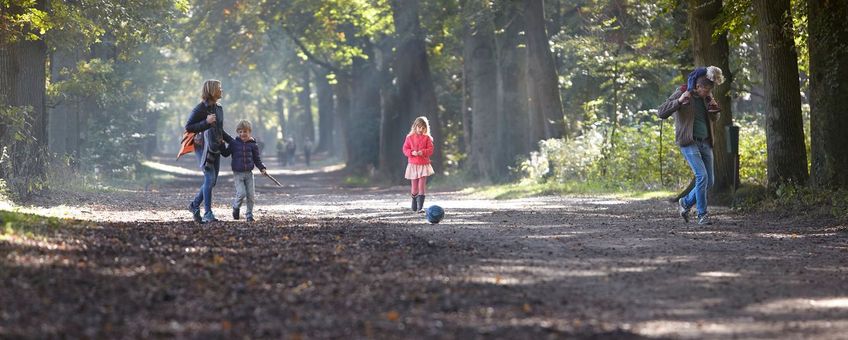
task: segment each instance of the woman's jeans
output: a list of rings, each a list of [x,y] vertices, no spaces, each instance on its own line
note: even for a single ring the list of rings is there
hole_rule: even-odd
[[[253,210],[255,199],[255,195],[254,176],[252,171],[247,171],[243,172],[233,172],[236,191],[236,196],[233,201],[233,209],[239,209],[245,201],[247,210],[245,216],[245,217],[249,219],[253,218]]]
[[[195,197],[192,203],[192,208],[199,209],[201,203],[204,203],[204,208],[205,210],[204,217],[209,218],[214,217],[211,206],[212,198],[212,189],[215,187],[220,167],[220,156],[213,162],[207,162],[203,169],[204,181],[198,193]]]
[[[696,205],[698,216],[707,213],[707,191],[714,183],[714,164],[713,151],[708,141],[695,141],[694,143],[680,148],[682,153],[695,175],[695,186],[684,199],[684,203],[685,207],[690,207]]]

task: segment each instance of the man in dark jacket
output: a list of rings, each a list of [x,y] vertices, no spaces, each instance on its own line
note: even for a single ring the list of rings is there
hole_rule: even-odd
[[[703,225],[712,224],[707,209],[707,190],[714,184],[714,171],[713,166],[714,126],[719,117],[720,109],[711,92],[714,86],[723,82],[722,70],[714,66],[696,68],[689,76],[688,83],[674,92],[658,109],[657,114],[659,118],[666,119],[671,116],[675,116],[675,142],[680,148],[681,152],[695,175],[695,186],[688,195],[678,200],[678,213],[687,223],[689,219],[689,211],[694,205],[697,210],[697,223]]]
[[[254,177],[252,171],[255,167],[259,168],[262,175],[266,174],[266,168],[262,162],[260,156],[260,151],[256,142],[251,136],[252,126],[247,120],[242,120],[237,125],[236,130],[239,137],[234,139],[226,137],[229,144],[228,151],[232,157],[232,161],[231,165],[234,176],[234,180],[236,188],[236,196],[233,201],[233,218],[237,220],[240,218],[240,208],[246,199],[246,206],[247,210],[245,214],[246,219],[249,223],[254,221],[253,210],[255,199],[255,194]]]

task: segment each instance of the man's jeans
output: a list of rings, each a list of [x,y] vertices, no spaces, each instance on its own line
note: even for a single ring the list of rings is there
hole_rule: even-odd
[[[712,146],[706,141],[696,141],[689,145],[681,147],[681,152],[693,171],[696,178],[694,187],[684,199],[685,207],[690,207],[696,205],[698,216],[707,213],[707,191],[714,183],[714,162]]]
[[[244,217],[249,219],[253,218],[253,208],[255,200],[255,194],[254,177],[252,171],[246,171],[244,172],[234,172],[234,179],[236,191],[236,196],[233,201],[233,208],[237,209],[241,207],[243,202],[246,200],[246,206],[247,210]]]
[[[205,214],[204,215],[205,218],[214,218],[211,207],[212,203],[212,189],[215,187],[220,167],[220,157],[217,157],[216,161],[211,163],[207,162],[203,169],[204,181],[199,191],[192,202],[192,207],[198,210],[201,203],[204,203]]]

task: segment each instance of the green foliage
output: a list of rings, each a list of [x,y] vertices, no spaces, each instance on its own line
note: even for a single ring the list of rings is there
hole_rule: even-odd
[[[536,183],[550,183],[591,182],[606,188],[646,190],[676,189],[686,185],[691,177],[691,171],[674,142],[674,122],[662,122],[654,116],[646,116],[645,121],[619,127],[607,157],[603,155],[604,136],[608,134],[599,124],[584,131],[582,135],[567,140],[553,139],[540,142],[540,151],[532,153],[529,158],[521,163],[518,171],[527,179]],[[740,134],[740,181],[755,185],[766,185],[766,150],[764,129],[754,122],[742,122]],[[662,128],[662,142],[660,136],[660,128]]]
[[[9,42],[14,42],[20,39],[33,40],[37,40],[48,31],[52,29],[54,25],[48,12],[42,8],[38,8],[36,0],[2,0],[0,3],[0,38]]]
[[[62,220],[54,217],[45,217],[37,215],[14,212],[10,211],[0,210],[0,239],[15,236],[31,237],[52,229],[55,229],[61,226]]]
[[[8,195],[15,199],[25,197],[43,188],[45,184],[44,178],[37,176],[32,176],[33,173],[41,173],[37,170],[42,165],[38,162],[47,157],[47,151],[39,149],[37,142],[30,133],[29,119],[32,112],[32,107],[17,107],[5,105],[1,97],[0,100],[0,135],[4,136],[0,141],[0,196]]]
[[[764,129],[755,122],[741,122],[737,121],[737,125],[740,126],[739,155],[740,166],[739,171],[740,181],[744,183],[765,186],[767,179],[767,152],[766,137]]]

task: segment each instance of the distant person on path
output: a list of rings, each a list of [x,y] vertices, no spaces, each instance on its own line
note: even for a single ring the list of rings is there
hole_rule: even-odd
[[[195,153],[198,159],[199,165],[203,171],[204,179],[199,191],[188,208],[196,222],[205,223],[217,221],[212,211],[212,190],[216,184],[220,166],[220,158],[225,149],[224,139],[232,139],[223,129],[224,118],[222,106],[218,102],[222,97],[223,92],[221,82],[217,80],[206,80],[202,87],[202,101],[193,110],[185,126],[186,131],[195,132]],[[202,219],[200,213],[200,203],[204,204],[204,214]]]
[[[229,144],[228,150],[232,157],[231,167],[233,172],[236,191],[236,195],[233,201],[232,208],[232,215],[235,220],[240,219],[240,208],[246,199],[246,209],[245,217],[247,222],[254,222],[253,210],[255,199],[255,191],[254,178],[252,170],[257,167],[264,176],[266,173],[266,168],[262,162],[260,156],[260,150],[256,141],[251,137],[252,129],[251,125],[247,120],[242,120],[237,124],[236,129],[238,138],[226,140]]]
[[[412,210],[416,212],[423,212],[426,190],[427,177],[435,173],[429,158],[434,153],[434,143],[430,131],[429,121],[426,117],[422,116],[416,118],[407,136],[403,145],[403,153],[408,159],[408,164],[405,173],[405,178],[411,180]]]
[[[288,161],[288,157],[286,155],[286,143],[284,139],[280,138],[281,139],[277,139],[277,161],[281,163],[280,164],[281,166],[285,166]]]
[[[689,219],[689,212],[692,206],[696,206],[697,212],[697,223],[701,225],[712,224],[707,209],[707,190],[714,184],[714,160],[713,156],[714,138],[714,126],[719,117],[720,109],[711,92],[714,86],[723,83],[724,79],[720,68],[713,66],[696,68],[688,77],[687,84],[680,87],[659,107],[657,114],[662,120],[674,115],[675,119],[675,142],[680,148],[681,152],[695,175],[695,186],[688,195],[678,200],[678,213],[687,223]]]
[[[288,160],[288,164],[290,165],[294,165],[295,163],[295,157],[296,145],[294,139],[290,137],[290,138],[287,139],[286,148],[286,152]]]
[[[312,148],[313,148],[313,143],[311,139],[307,139],[304,145],[304,155],[306,167],[307,166],[311,165],[310,164]]]

